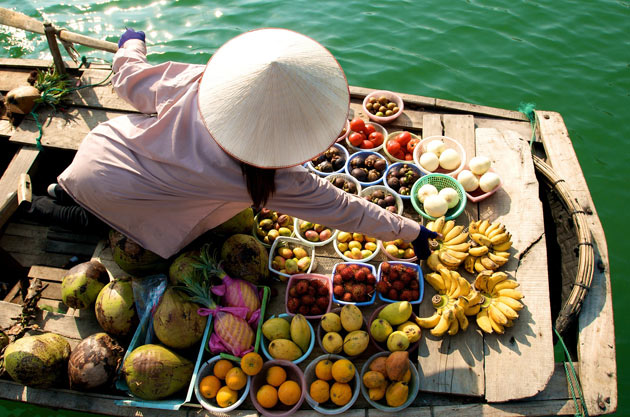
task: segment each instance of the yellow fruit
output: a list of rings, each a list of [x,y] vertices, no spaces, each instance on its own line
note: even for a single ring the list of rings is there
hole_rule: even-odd
[[[406,373],[405,373],[403,377],[402,382],[409,383],[411,379],[411,371],[409,368]]]
[[[208,375],[201,380],[199,384],[199,390],[201,394],[204,398],[211,399],[215,397],[221,386],[221,382],[216,376],[212,375]]]
[[[313,382],[310,387],[309,393],[312,399],[318,403],[323,403],[329,400],[330,396],[330,388],[328,382],[322,379],[318,379]]]
[[[400,406],[406,402],[408,397],[408,387],[406,383],[402,382],[395,382],[388,387],[386,393],[386,401],[388,406],[392,407],[396,407]]]
[[[282,383],[278,389],[278,397],[279,401],[286,405],[290,406],[296,404],[299,400],[301,396],[301,389],[298,383],[292,380],[288,380]]]
[[[219,390],[216,396],[216,400],[219,407],[224,408],[228,407],[234,404],[238,400],[238,396],[237,392],[233,390],[226,386],[222,386]]]
[[[370,389],[379,387],[387,383],[384,375],[380,372],[376,371],[369,371],[364,374],[362,379],[363,383],[366,387]]]
[[[222,380],[224,380],[227,373],[230,369],[234,367],[234,365],[229,360],[223,359],[219,359],[215,364],[213,368],[213,372],[216,377]]]
[[[315,368],[315,373],[317,377],[321,380],[328,381],[333,379],[332,370],[333,362],[329,360],[325,359],[318,362]]]
[[[276,388],[270,385],[264,385],[256,392],[256,398],[259,404],[264,408],[272,408],[277,404],[278,400],[278,394]]]
[[[231,389],[237,391],[241,389],[246,386],[247,380],[247,376],[240,367],[232,367],[227,373],[225,379],[226,385]]]
[[[287,375],[285,370],[281,366],[272,366],[267,370],[266,381],[269,385],[271,385],[275,387],[279,387],[282,383],[286,381]]]
[[[347,383],[335,382],[331,388],[330,393],[330,398],[333,403],[339,406],[344,406],[349,402],[352,397],[352,390]]]
[[[350,381],[354,378],[355,374],[355,367],[352,362],[347,359],[342,359],[335,361],[332,367],[332,375],[335,381],[342,383],[346,383]]]
[[[375,388],[371,388],[368,390],[369,398],[374,401],[378,401],[382,399],[385,396],[387,388],[387,384],[384,384],[383,386]]]
[[[246,375],[254,376],[258,374],[262,368],[263,362],[261,355],[255,352],[251,352],[244,355],[241,359],[241,368]]]

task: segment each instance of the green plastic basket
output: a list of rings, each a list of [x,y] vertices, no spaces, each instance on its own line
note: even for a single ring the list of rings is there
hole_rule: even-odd
[[[411,192],[411,201],[414,208],[420,215],[429,220],[436,220],[436,218],[429,215],[424,211],[422,203],[418,200],[417,195],[418,191],[423,185],[428,184],[435,186],[438,191],[448,187],[455,189],[460,199],[458,204],[454,207],[448,210],[445,215],[445,220],[450,220],[459,216],[464,210],[466,205],[467,199],[465,191],[459,182],[452,177],[444,174],[435,173],[423,176],[414,183]]]

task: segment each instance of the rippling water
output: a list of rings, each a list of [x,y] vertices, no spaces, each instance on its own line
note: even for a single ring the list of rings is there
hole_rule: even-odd
[[[615,314],[620,319],[630,312],[628,291],[630,287],[624,272],[630,269],[630,261],[622,254],[630,248],[626,240],[627,220],[619,214],[630,202],[627,180],[630,176],[630,126],[630,0],[563,0],[511,1],[443,0],[403,1],[381,0],[377,2],[237,0],[230,2],[192,0],[143,2],[126,0],[112,1],[69,0],[65,3],[48,0],[27,1],[3,0],[2,7],[10,8],[83,34],[116,42],[126,26],[146,31],[151,63],[175,60],[193,63],[205,63],[212,52],[230,38],[244,31],[265,26],[283,27],[299,31],[321,42],[337,57],[352,85],[385,89],[517,110],[519,102],[535,102],[538,109],[556,111],[562,114],[577,153],[606,233],[613,279]],[[44,38],[16,30],[0,33],[0,57],[50,58]],[[629,365],[630,337],[619,319],[616,328],[618,360],[619,415],[630,414],[630,397],[623,389],[630,383]],[[0,402],[0,413],[16,415],[48,415],[48,410]],[[111,59],[109,54],[80,49],[87,57]]]

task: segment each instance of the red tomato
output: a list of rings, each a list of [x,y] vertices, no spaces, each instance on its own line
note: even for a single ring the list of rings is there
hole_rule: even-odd
[[[357,118],[352,119],[350,123],[350,129],[355,132],[360,132],[364,131],[365,127],[365,124],[363,120],[357,117]]]
[[[391,140],[387,142],[386,147],[387,151],[393,156],[401,152],[401,148],[400,144],[396,141],[395,140]]]
[[[406,147],[408,152],[413,153],[414,150],[416,145],[420,142],[419,141],[417,138],[413,138],[409,140]]]
[[[413,160],[413,155],[410,153],[405,153],[404,158],[404,160],[409,161]]]
[[[396,138],[396,141],[404,148],[411,139],[412,138],[410,133],[406,131],[401,132]]]
[[[376,129],[373,125],[368,123],[369,124],[365,124],[365,127],[364,131],[368,136],[372,134],[372,133],[376,131]]]
[[[348,138],[349,142],[355,147],[359,147],[365,139],[365,135],[362,133],[357,132],[353,132]]]
[[[373,142],[375,146],[379,146],[383,143],[384,139],[384,137],[382,133],[378,132],[373,132],[369,135],[368,139]]]
[[[375,147],[375,146],[373,142],[369,140],[364,140],[361,145],[360,147],[363,149],[371,149]]]
[[[399,152],[391,153],[391,154],[393,157],[401,160],[405,160],[405,157],[403,152],[400,148],[398,151]]]

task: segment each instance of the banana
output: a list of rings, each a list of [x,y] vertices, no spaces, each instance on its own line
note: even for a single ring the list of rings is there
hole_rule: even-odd
[[[495,253],[489,251],[487,255],[490,260],[491,260],[496,263],[499,267],[503,265],[509,261],[508,257],[506,257],[500,256]]]
[[[449,293],[451,289],[452,283],[451,273],[448,269],[444,268],[441,268],[439,272],[442,279],[443,279],[445,288],[445,293]]]
[[[455,313],[453,312],[454,308],[449,310],[448,311],[453,315],[453,319],[451,322],[448,330],[448,334],[452,336],[454,336],[459,331],[460,325],[459,327],[459,322],[455,316]]]
[[[479,228],[479,233],[484,235],[486,234],[486,230],[490,225],[489,221],[488,220],[484,220],[480,223]]]
[[[462,298],[466,296],[465,295],[469,294],[471,290],[471,286],[469,282],[458,274],[457,280],[458,280],[459,287],[461,290],[460,295]],[[468,299],[464,302],[468,303]]]
[[[440,274],[434,272],[425,275],[425,279],[435,290],[439,292],[441,291],[445,291],[445,285],[444,281],[440,275]]]
[[[476,271],[474,269],[474,265],[476,258],[474,257],[469,255],[464,261],[464,269],[468,272],[472,274]]]
[[[302,351],[304,354],[308,349],[311,338],[310,328],[308,323],[305,317],[300,314],[296,314],[292,319],[290,325],[290,334],[291,338],[295,343]]]
[[[455,227],[455,221],[451,220],[447,221],[446,221],[442,229],[442,235],[445,236]]]
[[[480,273],[486,270],[485,266],[481,263],[481,258],[477,257],[478,258],[475,258],[474,268],[476,272]]]
[[[447,241],[445,241],[446,244],[452,246],[467,242],[469,235],[467,232],[460,232],[459,234]]]
[[[434,328],[429,331],[434,336],[439,337],[445,334],[449,329],[450,325],[454,318],[451,309],[444,311],[440,316],[438,323]]]
[[[493,327],[492,325],[486,309],[482,309],[477,315],[476,318],[476,322],[480,329],[485,332],[491,334],[489,333],[493,333]]]
[[[503,326],[506,328],[513,327],[514,323],[512,320],[508,320],[508,322]]]
[[[456,225],[448,232],[444,234],[444,242],[447,243],[454,238],[462,233],[464,229],[464,226],[460,225]]]
[[[466,253],[470,247],[470,243],[466,242],[461,243],[453,245],[449,244],[443,244],[442,248],[447,250],[449,249],[458,252]]]
[[[474,234],[470,234],[471,239],[479,245],[482,246],[488,246],[488,247],[492,246],[492,243],[490,239],[489,239],[484,235],[480,233],[472,233]]]
[[[502,296],[500,296],[496,298],[496,300],[504,304],[505,304],[517,312],[523,309],[523,304],[519,301],[513,298]]]
[[[511,279],[510,279],[503,281],[496,284],[490,292],[494,291],[495,292],[504,289],[515,289],[517,288],[521,285],[515,281]]]
[[[462,263],[461,262],[465,260],[468,255],[466,251],[467,250],[462,251],[458,251],[451,249],[447,249],[446,252],[447,253],[451,256],[459,260],[458,265]]]
[[[488,292],[487,285],[488,278],[490,277],[491,273],[488,271],[485,272],[483,272],[479,273],[475,280],[474,285],[474,286],[478,291],[487,292]]]
[[[514,320],[518,318],[518,313],[510,307],[507,305],[495,299],[493,301],[493,305],[495,305],[498,310],[501,311],[508,320]]]
[[[430,221],[425,227],[430,230],[432,231],[436,231],[434,229],[435,223],[434,221]]]
[[[512,241],[510,240],[503,243],[495,245],[493,245],[493,250],[496,252],[504,252],[510,249],[512,245]]]
[[[448,295],[451,299],[455,299],[461,295],[461,288],[459,284],[459,279],[458,281],[459,274],[455,271],[453,271],[449,274],[451,274],[451,286]]]
[[[471,256],[478,257],[484,256],[485,255],[489,252],[489,250],[487,246],[477,246],[469,249],[468,252]]]
[[[502,272],[495,272],[488,278],[487,285],[487,289],[489,293],[492,293],[496,285],[508,279],[508,275]]]
[[[504,334],[504,326],[500,324],[495,321],[490,317],[489,316],[489,320],[493,331],[499,334]]]
[[[510,253],[509,252],[501,251],[496,251],[495,249],[494,254],[494,255],[508,259],[509,259],[510,255]]]
[[[421,318],[417,317],[416,316],[415,321],[417,325],[423,328],[433,328],[437,326],[441,318],[441,314],[437,311],[431,316],[426,318]]]
[[[446,217],[442,216],[440,217],[434,221],[434,231],[438,233],[442,233],[443,227],[445,223],[445,218]]]
[[[503,296],[515,299],[515,300],[519,300],[525,297],[523,295],[520,291],[513,289],[501,289],[503,290],[496,291],[498,297]]]
[[[485,231],[486,236],[490,237],[494,235],[503,228],[501,223],[497,221],[497,222],[492,223]]]
[[[439,251],[439,256],[438,254],[439,259],[447,268],[452,269],[457,269],[457,267],[461,264],[461,260],[455,257],[454,257],[447,252],[443,251]]]
[[[508,320],[506,316],[498,309],[494,303],[493,303],[488,306],[488,314],[491,319],[502,326],[507,323]]]
[[[476,315],[480,312],[481,306],[481,304],[479,303],[475,305],[471,305],[464,311],[465,315],[470,316]]]
[[[475,221],[477,222],[472,222],[469,224],[469,228],[468,232],[471,234],[475,233],[479,233],[479,226],[481,223],[481,221]]]
[[[469,294],[465,297],[468,301],[469,305],[473,305],[480,304],[482,301],[482,297],[483,297],[480,292],[476,290],[472,285]]]
[[[438,252],[434,250],[429,256],[426,261],[427,266],[432,270],[434,271],[438,271],[440,266],[441,266],[441,263],[438,256]]]
[[[481,263],[485,269],[492,270],[496,270],[500,267],[499,266],[487,256],[481,256],[483,257],[479,258]]]
[[[455,312],[455,316],[459,324],[460,330],[465,331],[468,327],[469,323],[467,317],[466,319],[465,310],[468,306],[468,302],[465,298],[461,297],[455,304],[454,308]]]
[[[495,245],[499,245],[506,242],[510,240],[511,237],[509,233],[505,232],[502,233],[492,237],[490,240],[491,241],[493,246]]]

